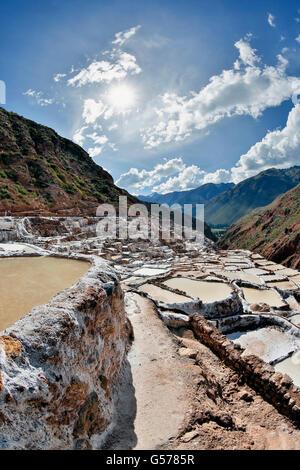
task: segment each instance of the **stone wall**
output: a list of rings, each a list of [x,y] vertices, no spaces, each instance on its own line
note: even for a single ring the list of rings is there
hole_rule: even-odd
[[[0,334],[0,449],[84,449],[99,448],[108,427],[113,424],[113,405],[114,393],[118,386],[118,379],[132,336],[131,326],[125,315],[123,296],[117,277],[104,261],[98,258],[93,258],[93,266],[75,285],[56,296],[47,304],[35,308],[21,320]]]
[[[244,379],[246,383],[261,395],[265,399],[272,404],[283,414],[289,417],[299,425],[300,423],[300,390],[294,385],[289,377],[278,372],[275,372],[273,368],[255,355],[242,356],[243,350],[236,349],[233,343],[206,320],[197,313],[192,316],[191,326],[196,336],[202,343],[206,345],[228,366],[235,371]]]

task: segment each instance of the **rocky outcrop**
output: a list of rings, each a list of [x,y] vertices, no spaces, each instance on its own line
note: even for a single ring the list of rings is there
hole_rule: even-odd
[[[34,308],[29,314],[0,334],[0,449],[88,449],[99,448],[105,433],[114,422],[114,394],[118,386],[118,379],[132,336],[132,330],[125,314],[123,296],[117,277],[104,261],[98,258],[76,257],[92,260],[92,267],[75,285],[56,296],[48,304]]]
[[[240,348],[238,350],[231,341],[200,315],[193,315],[191,324],[193,331],[198,339],[207,346],[229,367],[239,374],[241,380],[251,387],[265,399],[272,404],[283,414],[287,416],[299,425],[300,423],[300,397],[299,390],[288,376],[275,371],[273,368],[255,355],[242,355],[244,350]]]

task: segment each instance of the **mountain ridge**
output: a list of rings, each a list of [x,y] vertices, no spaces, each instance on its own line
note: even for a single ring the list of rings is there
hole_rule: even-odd
[[[221,183],[217,184],[213,183],[208,183],[191,190],[181,191],[176,191],[164,194],[162,194],[155,192],[148,196],[140,195],[136,196],[140,199],[149,202],[172,205],[177,203],[181,205],[186,204],[201,204],[206,202],[213,197],[225,191],[234,185],[233,183]]]
[[[8,111],[0,107],[0,215],[9,210],[13,215],[22,215],[39,213],[44,214],[74,215],[81,214],[95,214],[96,207],[101,203],[107,202],[116,204],[120,195],[127,196],[129,203],[136,203],[138,199],[130,195],[127,191],[116,186],[111,175],[100,166],[96,164],[85,150],[70,140],[60,136],[52,129],[25,118],[13,112]]]
[[[269,205],[264,208],[257,209],[243,217],[235,224],[230,227],[223,238],[219,243],[220,247],[226,249],[236,248],[250,250],[259,253],[264,257],[277,263],[281,263],[285,265],[296,269],[300,269],[300,184],[277,198]]]
[[[211,226],[230,226],[242,217],[253,210],[260,207],[264,207],[271,203],[281,194],[285,193],[293,187],[300,183],[300,166],[295,166],[284,169],[279,169],[271,168],[260,173],[241,182],[224,192],[216,196],[205,204],[205,220]]]

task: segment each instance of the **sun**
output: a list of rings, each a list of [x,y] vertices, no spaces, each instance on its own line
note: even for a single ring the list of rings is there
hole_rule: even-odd
[[[136,102],[136,95],[135,91],[131,86],[124,84],[120,84],[112,87],[108,92],[107,97],[108,101],[114,108],[120,112],[126,112],[130,110],[134,106]]]

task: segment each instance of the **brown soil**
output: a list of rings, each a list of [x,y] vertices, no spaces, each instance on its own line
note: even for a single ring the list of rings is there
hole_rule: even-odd
[[[254,450],[300,450],[300,430],[295,427],[292,422],[283,416],[271,405],[265,401],[249,387],[242,382],[240,378],[219,359],[205,346],[195,340],[181,338],[181,345],[201,352],[200,361],[198,356],[199,375],[194,382],[195,388],[190,395],[193,411],[186,419],[186,425],[184,431],[171,443],[167,447],[172,449],[215,450],[219,449],[230,450],[236,449],[241,450],[249,449]]]

